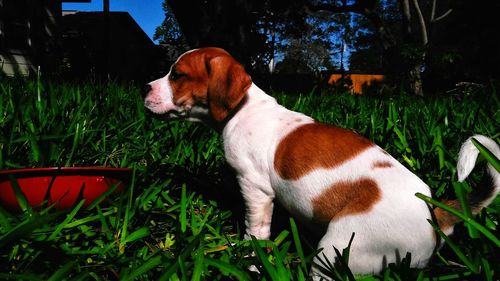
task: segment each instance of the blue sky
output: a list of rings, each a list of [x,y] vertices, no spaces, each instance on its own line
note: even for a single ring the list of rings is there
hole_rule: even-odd
[[[152,40],[155,30],[162,22],[164,18],[164,13],[162,9],[163,0],[110,0],[110,10],[113,11],[128,12],[142,28]],[[103,0],[91,0],[91,3],[63,3],[62,8],[66,10],[93,11],[103,11]]]

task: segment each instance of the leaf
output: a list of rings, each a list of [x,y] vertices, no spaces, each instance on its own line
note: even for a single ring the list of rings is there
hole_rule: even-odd
[[[150,231],[148,227],[142,227],[133,232],[125,238],[122,242],[124,244],[129,243],[147,236],[150,235]]]
[[[495,168],[497,172],[500,172],[500,159],[499,159],[490,151],[483,145],[474,138],[471,139],[471,140],[473,144],[477,147],[480,152],[491,165]]]

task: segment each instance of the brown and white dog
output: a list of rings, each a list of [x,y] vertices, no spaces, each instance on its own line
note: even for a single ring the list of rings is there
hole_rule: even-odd
[[[186,52],[174,63],[166,76],[148,84],[150,88],[145,99],[145,106],[153,112],[168,118],[178,118],[215,124],[221,129],[226,161],[235,168],[246,206],[246,239],[252,235],[260,239],[269,239],[274,199],[278,201],[292,214],[315,229],[321,225],[328,230],[317,245],[333,263],[336,256],[333,246],[340,250],[347,247],[353,231],[355,236],[350,249],[349,268],[356,274],[379,273],[387,264],[397,262],[407,253],[411,253],[411,266],[416,267],[426,266],[437,244],[435,233],[428,221],[434,219],[447,235],[452,233],[454,224],[460,220],[441,209],[431,210],[427,204],[414,195],[420,193],[431,196],[430,188],[420,179],[382,149],[368,140],[348,130],[320,123],[303,114],[286,109],[256,86],[240,64],[224,50],[216,48],[203,48]],[[479,196],[471,196],[471,203],[476,213],[493,200],[500,190],[500,174],[490,165],[487,173],[492,179],[493,186],[484,186]],[[464,144],[460,152],[458,162],[458,174],[460,182],[466,178],[474,167],[478,151],[469,139]],[[477,139],[500,158],[500,148],[493,140],[477,134]],[[445,201],[448,206],[459,207],[458,201]],[[313,267],[313,274],[317,279],[320,273]]]

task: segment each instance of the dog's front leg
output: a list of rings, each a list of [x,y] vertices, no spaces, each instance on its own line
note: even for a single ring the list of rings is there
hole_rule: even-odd
[[[274,193],[270,185],[264,182],[260,182],[253,180],[249,180],[245,178],[239,178],[239,182],[246,207],[245,219],[246,231],[244,239],[251,239],[251,236],[255,236],[258,239],[269,239],[270,235],[271,224],[273,209],[273,205]]]

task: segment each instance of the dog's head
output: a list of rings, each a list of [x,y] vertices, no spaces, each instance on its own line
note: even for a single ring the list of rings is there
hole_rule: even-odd
[[[145,106],[154,113],[168,119],[185,119],[193,121],[207,121],[211,119],[220,122],[225,120],[232,111],[240,104],[251,84],[251,78],[245,71],[243,66],[224,50],[217,48],[202,48],[189,51],[180,56],[172,66],[168,74],[164,77],[149,83],[145,100]]]

